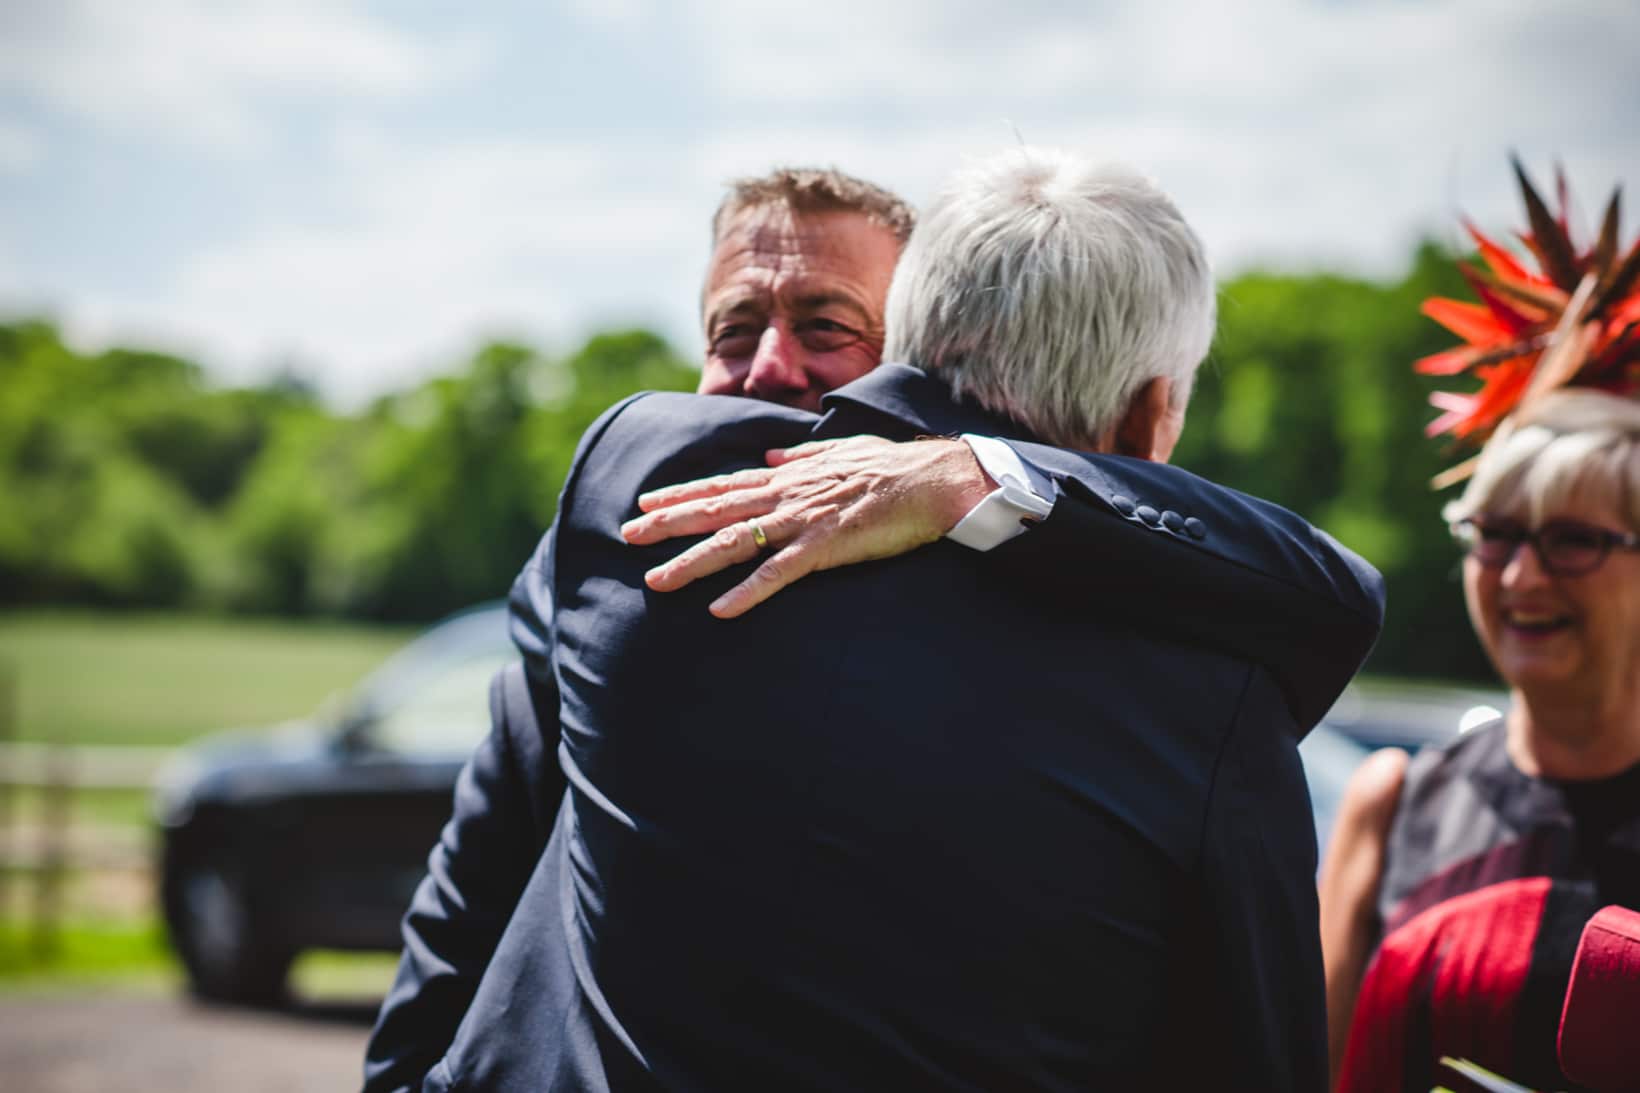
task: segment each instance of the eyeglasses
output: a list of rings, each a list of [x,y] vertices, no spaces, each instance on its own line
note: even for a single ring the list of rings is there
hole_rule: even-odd
[[[1603,563],[1613,549],[1640,551],[1640,535],[1618,532],[1569,520],[1552,521],[1535,530],[1529,530],[1515,521],[1468,518],[1452,525],[1453,536],[1481,565],[1495,568],[1507,565],[1523,542],[1531,545],[1544,571],[1555,576],[1577,576],[1592,572]]]

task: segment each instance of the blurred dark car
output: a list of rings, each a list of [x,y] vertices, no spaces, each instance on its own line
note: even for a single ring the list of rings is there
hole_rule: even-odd
[[[1426,746],[1439,746],[1492,719],[1507,708],[1507,695],[1500,691],[1371,679],[1353,682],[1318,726],[1304,739],[1299,748],[1310,790],[1319,843],[1323,853],[1350,776],[1362,760],[1379,747],[1397,747],[1413,753]]]
[[[1444,744],[1468,730],[1494,718],[1507,709],[1508,695],[1500,690],[1364,678],[1352,683],[1325,718],[1325,723],[1368,748],[1395,746],[1414,752],[1425,746]]]
[[[461,766],[488,728],[488,684],[492,674],[517,655],[508,638],[505,609],[497,602],[459,613],[434,626],[384,663],[346,696],[306,720],[264,729],[218,733],[186,749],[161,772],[155,807],[161,831],[160,892],[164,919],[193,991],[203,997],[247,1003],[281,997],[293,958],[305,948],[396,950],[401,944],[398,925],[452,804],[452,789]]]

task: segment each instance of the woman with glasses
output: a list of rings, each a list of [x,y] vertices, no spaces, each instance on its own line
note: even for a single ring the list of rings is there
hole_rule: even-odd
[[[1614,903],[1640,909],[1640,402],[1585,389],[1543,396],[1489,442],[1463,495],[1445,513],[1465,550],[1463,584],[1471,622],[1512,697],[1508,714],[1412,761],[1396,750],[1374,754],[1352,780],[1322,874],[1321,912],[1335,1086],[1340,1089],[1430,1089],[1441,1080],[1440,1056],[1463,1056],[1535,1088],[1567,1089],[1555,1042],[1573,956],[1585,922],[1601,907]]]

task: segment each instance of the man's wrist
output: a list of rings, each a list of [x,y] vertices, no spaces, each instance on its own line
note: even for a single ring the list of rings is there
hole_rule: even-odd
[[[964,492],[963,498],[969,507],[960,520],[944,536],[974,550],[987,551],[1022,533],[1030,523],[1044,518],[1051,512],[1052,504],[1033,490],[1019,457],[1005,444],[994,438],[965,434],[960,438],[966,443],[979,472],[975,481],[982,479],[991,488],[983,491],[977,486]]]
[[[1002,484],[991,477],[982,461],[976,456],[971,445],[960,439],[946,441],[952,448],[950,480],[953,484],[948,512],[948,530],[956,526]]]

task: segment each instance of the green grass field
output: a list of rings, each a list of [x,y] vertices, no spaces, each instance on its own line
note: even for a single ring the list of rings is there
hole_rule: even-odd
[[[80,744],[174,745],[219,728],[267,723],[309,714],[326,696],[348,687],[416,633],[414,629],[320,622],[298,622],[160,615],[52,612],[46,613],[0,613],[0,672],[10,671],[15,693],[15,739]]]
[[[117,789],[109,788],[80,788],[73,792],[72,819],[75,824],[88,823],[97,826],[147,826],[153,818],[152,791],[146,788]],[[36,821],[45,814],[46,808],[43,802],[43,791],[35,787],[20,787],[13,790],[14,796],[11,803],[13,821],[21,823]]]
[[[263,725],[311,714],[329,695],[346,690],[415,634],[418,629],[345,624],[79,612],[0,613],[0,693],[2,728],[12,740],[73,744],[173,746],[224,727]],[[182,980],[153,913],[152,883],[141,875],[71,871],[64,890],[62,919],[52,951],[39,951],[30,901],[35,886],[29,874],[0,869],[0,890],[9,896],[0,907],[0,990],[72,989],[126,985],[143,989],[172,989]],[[394,959],[389,954],[306,954],[293,972],[293,988],[304,997],[381,994],[390,980]],[[76,830],[120,828],[141,844],[151,837],[150,792],[146,789],[82,789],[74,794],[71,817]],[[19,788],[8,799],[10,820],[35,831],[43,816],[38,791]],[[22,839],[13,831],[7,844],[18,850]]]
[[[57,930],[50,953],[39,951],[41,940],[30,925],[0,919],[0,993],[119,988],[173,991],[182,988],[183,976],[168,948],[161,925],[150,917],[131,919],[77,919],[63,923]],[[326,951],[305,952],[292,968],[290,988],[294,996],[311,1002],[381,998],[391,983],[397,960],[396,954]]]
[[[181,983],[181,974],[167,948],[160,925],[150,917],[134,919],[81,919],[61,923],[52,936],[49,950],[41,950],[42,940],[32,923],[0,920],[0,989],[22,989],[49,984],[61,986],[108,985],[119,983],[151,983],[170,986]]]

